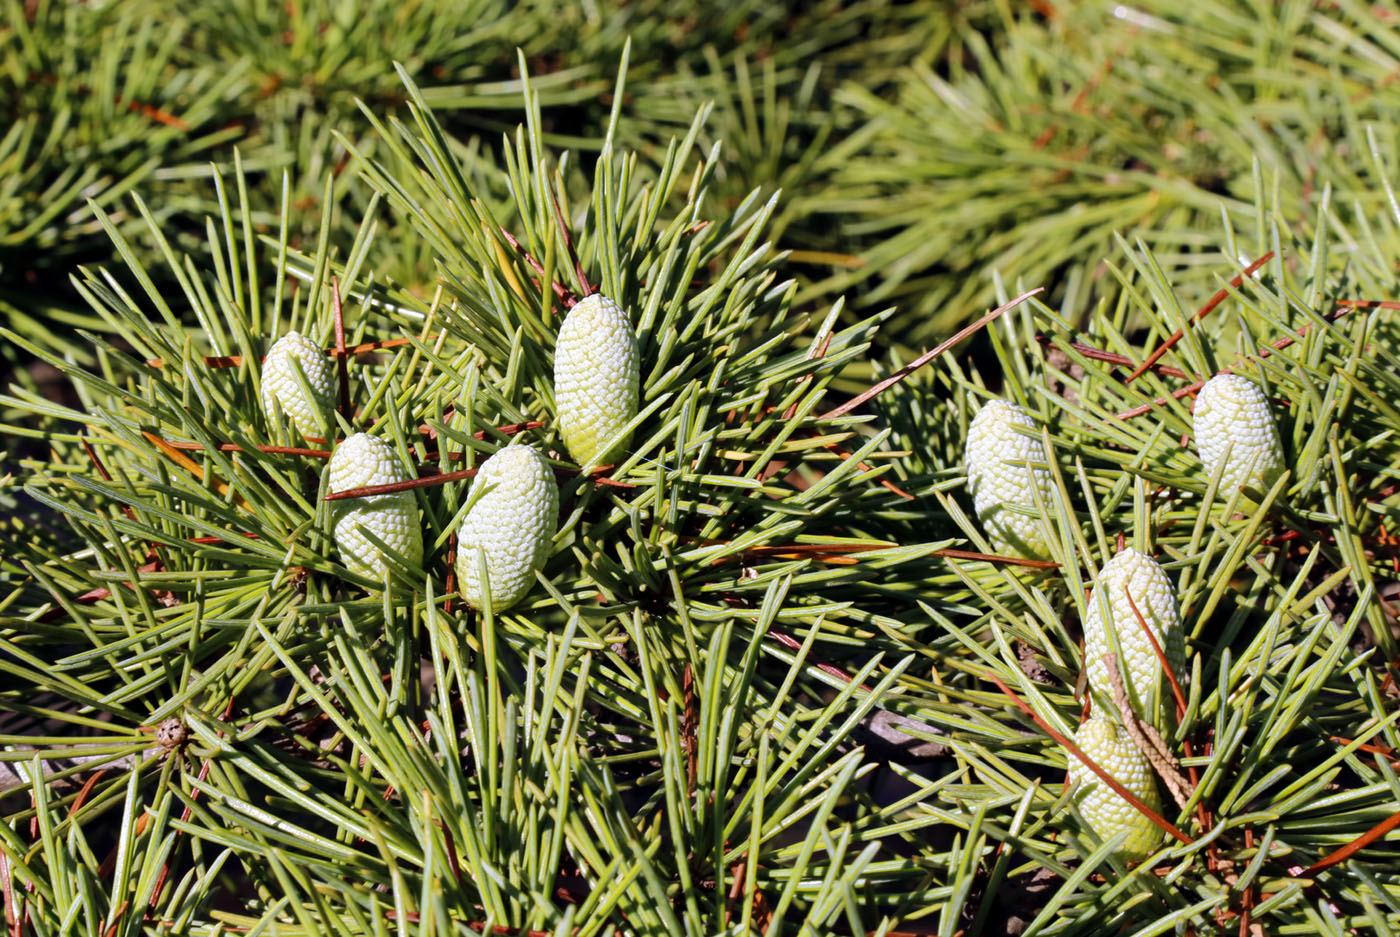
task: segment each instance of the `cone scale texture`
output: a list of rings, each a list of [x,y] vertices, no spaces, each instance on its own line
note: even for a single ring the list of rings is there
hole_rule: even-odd
[[[606,444],[637,415],[639,392],[639,352],[630,318],[615,301],[595,293],[579,301],[566,316],[558,334],[555,352],[554,385],[558,426],[570,456],[580,464],[610,462],[624,450],[629,439],[620,436],[610,447]]]
[[[486,586],[480,575],[479,557],[484,557],[492,609],[503,610],[523,599],[535,582],[535,573],[546,561],[558,523],[559,494],[553,472],[540,454],[530,446],[519,444],[504,447],[482,463],[468,497],[484,490],[466,514],[459,528],[456,567],[459,591],[468,604],[479,609],[485,604]]]
[[[1068,764],[1069,783],[1075,788],[1074,797],[1080,813],[1099,837],[1106,840],[1124,831],[1128,834],[1117,852],[1128,860],[1140,859],[1151,853],[1162,837],[1161,830],[1148,818],[1105,783],[1076,757],[1070,754]],[[1094,762],[1153,811],[1160,813],[1161,803],[1155,776],[1149,763],[1123,730],[1107,717],[1095,715],[1082,725],[1075,734],[1074,743]]]
[[[1220,471],[1219,490],[1223,498],[1244,485],[1262,491],[1272,485],[1284,468],[1284,458],[1279,435],[1269,402],[1257,383],[1236,375],[1221,374],[1207,381],[1197,395],[1194,408],[1194,432],[1197,448],[1208,478]]]
[[[1161,727],[1173,694],[1158,657],[1137,616],[1147,623],[1179,681],[1184,671],[1184,642],[1175,591],[1169,579],[1152,557],[1133,549],[1125,549],[1104,565],[1094,583],[1084,621],[1085,662],[1091,687],[1105,698],[1112,700],[1112,685],[1103,655],[1114,650],[1109,628],[1115,633],[1119,651],[1119,669],[1130,696],[1141,706],[1141,715]]]
[[[323,431],[318,415],[323,418],[334,400],[334,367],[322,349],[293,330],[277,340],[269,350],[263,362],[261,376],[261,398],[264,411],[270,420],[274,418],[275,404],[304,436],[320,436]],[[300,367],[311,395],[307,395],[297,378],[293,362]]]
[[[1019,512],[1016,508],[1038,513],[1037,491],[1040,505],[1049,506],[1055,499],[1055,490],[1048,466],[1049,458],[1035,422],[1021,407],[1004,400],[995,399],[987,402],[974,417],[967,434],[965,457],[969,488],[977,516],[993,545],[1001,554],[1034,558],[1045,558],[1050,552],[1040,517]],[[1017,431],[1020,427],[1036,435],[1027,435]]]
[[[364,534],[369,531],[402,558],[406,565],[417,568],[422,562],[422,532],[415,499],[411,491],[331,501],[334,536],[346,568],[370,578],[382,579],[388,567],[380,548]],[[410,476],[389,445],[382,440],[364,433],[356,433],[337,445],[327,467],[328,489],[331,493],[410,480]]]

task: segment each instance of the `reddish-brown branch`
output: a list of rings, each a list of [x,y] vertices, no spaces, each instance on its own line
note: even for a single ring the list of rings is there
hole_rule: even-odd
[[[1396,812],[1350,842],[1329,854],[1304,870],[1303,875],[1311,875],[1342,862],[1400,825],[1400,812]]]
[[[164,125],[183,131],[188,131],[192,129],[190,124],[178,117],[158,108],[133,99],[128,104],[128,110],[141,115]],[[120,95],[115,99],[120,102]]]
[[[914,500],[914,496],[905,491],[886,479],[878,479],[881,485],[897,495],[907,500]],[[844,461],[850,460],[851,454],[834,443],[828,442],[823,444],[823,448],[833,452]],[[857,463],[858,467],[863,471],[873,471],[874,467],[862,460]]]
[[[589,474],[597,484],[604,487],[611,487],[625,489],[634,489],[638,487],[635,483],[626,482],[611,478],[611,477],[594,472]]]
[[[986,675],[1013,703],[1035,722],[1038,727],[1077,758],[1116,793],[1161,829],[1182,843],[1190,844],[1192,840],[1159,814],[1126,789],[1120,783],[1094,762],[1073,742],[1059,733],[1037,714],[1008,686],[989,670]]]
[[[981,329],[1004,313],[1045,289],[1037,287],[996,308],[885,379],[843,404],[817,418],[825,421],[844,415],[910,375],[947,350]]]
[[[502,937],[552,937],[552,932],[532,930],[496,925],[488,927],[485,922],[468,922],[466,926],[479,933],[488,933]]]
[[[1184,718],[1186,711],[1186,702],[1183,693],[1171,666],[1157,637],[1137,606],[1131,593],[1125,585],[1124,592],[1131,608],[1138,622],[1149,641],[1171,686],[1176,701],[1176,717],[1179,721]]]
[[[460,861],[455,846],[455,841],[450,829],[440,821],[434,819],[434,824],[443,832],[445,849],[448,855],[449,867],[455,882],[460,885],[462,880],[461,875]]]
[[[1400,301],[1351,300],[1338,300],[1337,305],[1345,307],[1356,308],[1367,308],[1400,309]]]
[[[1282,350],[1290,346],[1308,335],[1311,330],[1311,323],[1298,328],[1296,335],[1282,337],[1273,341],[1265,348],[1260,350],[1258,357],[1262,359],[1268,357],[1276,350]],[[1146,413],[1154,407],[1167,403],[1167,398],[1159,397],[1151,403],[1129,409],[1115,415],[1114,419],[1127,419]],[[1329,323],[1337,321],[1356,308],[1360,308],[1360,303],[1356,301],[1343,301],[1338,304],[1344,307],[1323,316],[1324,320]],[[1172,391],[1172,397],[1178,399],[1199,390],[1205,382],[1195,382],[1191,385]],[[1218,373],[1222,374],[1233,373],[1233,368],[1225,368]]]
[[[853,544],[849,545],[827,544],[757,545],[713,560],[707,565],[717,565],[750,557],[763,557],[794,560],[811,559],[836,565],[855,565],[859,562],[849,554],[889,549],[891,545],[875,544]],[[703,546],[720,545],[726,541],[717,541]]]
[[[1240,937],[1249,937],[1252,914],[1254,903],[1254,884],[1252,880],[1246,887],[1241,899],[1241,920],[1239,932]],[[1245,846],[1246,850],[1252,850],[1255,846],[1255,840],[1252,825],[1246,825],[1244,831]]]
[[[75,816],[90,795],[97,783],[108,774],[110,769],[104,768],[97,771],[86,781],[71,805],[67,815],[70,820]]]
[[[551,186],[550,194],[556,220],[563,238],[566,251],[574,268],[585,297],[594,292],[575,248],[556,193]]]
[[[1168,398],[1160,396],[1150,403],[1137,406],[1121,412],[1114,415],[1114,419],[1122,420],[1132,418],[1147,412],[1155,407],[1167,404]],[[1204,385],[1205,381],[1197,381],[1172,391],[1170,397],[1175,400],[1195,393]]]
[[[377,351],[390,349],[407,345],[412,343],[413,338],[398,338],[366,342],[346,349],[345,354],[352,357]],[[432,333],[423,337],[425,343],[434,341],[439,337],[439,333]],[[335,354],[335,349],[330,349],[327,354]]]
[[[208,545],[220,543],[235,543],[227,537],[213,536],[203,536],[201,537],[186,538],[185,542],[198,545]],[[251,532],[234,532],[230,531],[231,535],[248,539],[260,539],[258,534]]]
[[[16,907],[13,890],[12,873],[8,857],[0,852],[0,893],[3,897],[6,923],[10,937],[20,937],[22,930],[19,911]]]
[[[747,863],[741,860],[736,862],[731,866],[732,884],[727,896],[725,907],[725,926],[728,927],[732,924],[734,907],[743,892],[743,884],[746,873]],[[728,848],[729,845],[727,839],[724,847]]]
[[[767,634],[779,643],[794,651],[801,651],[802,643],[792,636],[771,627]],[[848,684],[854,682],[853,678],[838,668],[824,661],[814,660],[811,664],[823,672],[835,677]],[[857,686],[866,693],[871,691],[870,687],[862,683]]]
[[[397,338],[384,340],[367,342],[347,348],[345,352],[345,356],[357,356],[402,346],[413,342],[412,338]],[[212,368],[227,368],[240,366],[244,360],[243,355],[229,355],[227,356],[202,356],[199,360],[206,366]],[[152,358],[145,361],[146,366],[162,368],[168,363],[162,358]],[[328,357],[339,355],[335,347],[323,350]],[[435,333],[426,337],[424,341],[434,341],[439,335]],[[259,362],[265,360],[260,357]]]
[[[112,922],[103,933],[103,937],[114,937],[119,929],[121,920],[131,905],[130,899],[125,899],[117,909],[112,918]]]
[[[1214,825],[1211,816],[1205,805],[1203,800],[1198,800],[1196,806],[1198,820],[1202,829],[1210,829]],[[1200,781],[1197,768],[1192,764],[1187,764],[1187,775],[1193,790],[1198,789]],[[1194,747],[1189,739],[1184,739],[1182,744],[1187,761],[1194,758]],[[1214,858],[1214,846],[1208,853],[1208,858]]]
[[[539,275],[541,282],[545,275],[544,268],[503,226],[499,226],[500,232],[510,245]],[[571,291],[557,281],[551,280],[550,284],[556,295],[568,309],[577,303],[577,299]]]
[[[264,453],[293,455],[317,458],[330,458],[333,451],[298,447],[262,445],[256,445],[253,450]],[[204,444],[193,442],[164,440],[151,434],[146,434],[152,442],[178,450],[189,451],[204,451],[208,448]],[[524,423],[509,424],[496,427],[496,431],[506,435],[513,435],[526,430],[542,427],[543,423],[538,420]],[[231,452],[241,452],[248,451],[247,447],[229,443],[220,443],[215,446],[218,451]],[[484,439],[488,430],[478,430],[472,434],[475,439]],[[423,435],[432,435],[432,429],[423,425],[417,428]],[[462,458],[462,453],[451,453],[449,457],[454,460]],[[437,458],[436,454],[430,454],[431,458]]]
[[[686,788],[687,800],[694,800],[698,769],[698,752],[697,748],[698,716],[693,669],[688,661],[684,666],[682,678],[682,744],[686,759]]]
[[[412,479],[405,481],[344,490],[327,494],[322,500],[333,501],[387,494],[441,485],[470,478],[476,475],[479,469],[473,468]]]
[[[1357,746],[1357,750],[1366,752],[1372,754],[1377,754],[1389,757],[1395,755],[1395,750],[1388,746],[1381,746],[1363,743]],[[1355,740],[1339,736],[1328,736],[1330,740],[1342,745],[1352,745]]]
[[[1072,102],[1070,107],[1077,113],[1084,113],[1090,96],[1112,69],[1114,65],[1114,59],[1111,55],[1106,57],[1095,72],[1078,92]],[[1040,9],[1038,3],[1031,4],[1048,19],[1054,19],[1053,6],[1049,12]],[[1121,53],[1122,49],[1121,43],[1114,53]]]
[[[1221,304],[1230,294],[1231,290],[1240,288],[1245,278],[1256,272],[1274,256],[1274,251],[1269,251],[1230,280],[1228,286],[1217,291],[1188,321],[1188,325],[1197,323]],[[1125,379],[1125,384],[1133,381],[1153,365],[1184,337],[1184,328],[1175,331],[1135,369]]]
[[[734,554],[713,560],[710,566],[750,556],[784,559],[800,559],[809,558],[840,565],[853,565],[859,562],[850,555],[890,549],[895,545],[889,544],[792,544],[755,546]],[[952,549],[931,550],[928,555],[1041,569],[1058,568],[1059,564],[1055,562],[1002,556]],[[704,547],[724,545],[729,541],[714,541],[698,545]]]
[[[1070,342],[1069,347],[1089,359],[1131,368],[1135,362],[1128,356],[1103,350],[1080,342]],[[1155,364],[1150,367],[1156,373],[1180,379],[1187,379],[1192,377],[1180,369],[1167,365]],[[1036,336],[1038,342],[1043,345],[1052,345],[1052,336],[1042,333]]]
[[[90,444],[85,436],[80,436],[80,441],[88,457],[101,478],[108,483],[112,483],[112,477]],[[129,519],[135,523],[136,519],[133,509],[128,505],[123,505],[122,510]]]
[[[1298,329],[1296,335],[1282,337],[1270,343],[1268,347],[1260,350],[1259,355],[1260,359],[1269,357],[1274,350],[1283,350],[1305,337],[1311,332],[1312,324],[1306,324]],[[1361,304],[1343,301],[1337,304],[1342,307],[1323,316],[1324,322],[1331,323],[1337,321],[1357,308],[1361,308]]]
[[[170,870],[170,860],[167,858],[159,874],[147,906],[144,916],[144,920],[149,922],[156,908]],[[192,815],[193,802],[198,799],[199,789],[195,788],[190,794],[191,803],[185,806],[181,815],[181,823],[188,823]],[[210,759],[205,759],[199,772],[198,779],[201,783],[206,779],[211,763]],[[223,717],[226,720],[233,701],[232,697]],[[219,734],[222,738],[224,733],[220,730]],[[180,835],[177,829],[176,836]]]
[[[332,454],[330,450],[324,450],[296,447],[258,445],[253,447],[256,451],[265,453],[294,455],[318,458],[329,458]],[[178,450],[189,451],[205,451],[207,447],[201,443],[191,442],[158,440],[164,445]],[[221,443],[214,446],[218,451],[229,452],[242,452],[247,451],[245,447],[230,443]],[[152,437],[153,443],[157,439]]]
[[[1008,565],[1039,569],[1054,569],[1060,566],[1057,562],[999,555],[952,549],[933,550],[931,555],[954,559],[988,562],[1000,565]]]
[[[262,445],[251,447],[256,451],[264,453],[293,455],[317,458],[330,458],[333,451],[298,447]],[[174,449],[186,451],[205,451],[207,447],[202,443],[179,441],[169,441],[147,434],[152,441]],[[509,424],[497,427],[496,431],[506,435],[513,435],[529,429],[539,428],[545,424],[539,421],[532,421],[525,423]],[[245,452],[248,448],[236,444],[228,443],[220,443],[215,446],[218,451],[231,452]],[[472,434],[475,439],[484,439],[488,430],[478,430]],[[427,435],[433,431],[425,425],[419,427],[419,432]],[[450,458],[455,460],[463,457],[461,453],[451,453]]]
[[[449,561],[447,565],[446,590],[444,609],[447,614],[451,614],[453,610],[453,596],[456,592],[455,573],[455,563]],[[457,552],[456,541],[456,533],[454,532],[448,536],[446,556],[455,557]]]
[[[474,468],[451,472],[431,475],[405,481],[345,490],[328,494],[323,500],[328,501],[395,493],[420,488],[436,486],[473,477],[479,469]],[[599,466],[588,474],[597,483],[605,486],[632,489],[639,487],[635,484],[611,478],[603,474],[615,466]],[[555,469],[556,474],[566,476],[578,473],[567,469]]]
[[[240,355],[230,356],[204,356],[200,359],[207,367],[218,368],[236,367],[242,364],[244,357]],[[167,362],[162,358],[146,359],[145,364],[151,367],[158,368],[164,368]]]

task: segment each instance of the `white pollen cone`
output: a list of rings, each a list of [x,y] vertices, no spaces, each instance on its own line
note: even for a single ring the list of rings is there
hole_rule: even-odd
[[[1219,492],[1224,499],[1243,486],[1264,492],[1275,482],[1285,467],[1282,445],[1269,401],[1258,384],[1239,375],[1223,374],[1212,378],[1204,384],[1197,395],[1194,407],[1194,437],[1208,479],[1220,471]]]
[[[1174,695],[1152,642],[1154,637],[1179,681],[1184,680],[1184,639],[1174,586],[1155,560],[1140,551],[1126,548],[1103,566],[1095,580],[1084,619],[1085,663],[1090,684],[1104,699],[1112,700],[1113,694],[1109,671],[1102,657],[1115,649],[1109,632],[1116,636],[1119,670],[1130,698],[1137,701],[1140,716],[1159,728],[1165,728],[1167,714],[1174,709]],[[1144,622],[1151,631],[1152,637],[1143,629]]]
[[[1130,861],[1148,856],[1161,841],[1162,831],[1154,822],[1116,792],[1077,758],[1068,754],[1068,776],[1079,812],[1103,841],[1126,831],[1127,835],[1117,852]],[[1156,777],[1150,764],[1122,728],[1107,716],[1094,715],[1079,728],[1074,737],[1075,744],[1095,763],[1154,812],[1161,813],[1161,803]]]
[[[294,330],[280,337],[268,351],[262,365],[260,385],[263,410],[271,421],[278,407],[283,415],[290,419],[303,436],[319,436],[323,433],[322,423],[334,400],[334,366],[322,349]],[[298,381],[294,367],[299,367],[305,379],[305,387]]]
[[[498,612],[522,600],[535,583],[535,572],[543,566],[558,526],[559,493],[552,469],[535,449],[522,443],[505,446],[483,462],[473,481],[468,498],[484,490],[467,512],[459,528],[456,564],[459,591],[470,606],[480,609],[485,603],[487,589],[481,578],[480,559],[484,559],[492,608]]]
[[[1051,552],[1046,537],[1044,520],[1037,513],[1055,502],[1056,494],[1049,468],[1049,455],[1039,435],[1039,426],[1022,408],[1005,400],[993,399],[984,404],[972,421],[967,434],[965,456],[968,489],[973,498],[976,514],[994,547],[1002,554],[1030,558],[1047,558]],[[1029,430],[1034,436],[1021,432],[1017,428]]]
[[[576,303],[560,326],[555,349],[554,387],[558,426],[569,455],[580,464],[613,462],[626,448],[628,437],[616,437],[638,413],[640,374],[639,352],[631,320],[618,303],[595,292]]]
[[[370,578],[381,580],[389,567],[379,546],[365,535],[369,531],[413,568],[422,564],[422,530],[415,498],[411,491],[331,501],[334,536],[346,568]],[[410,475],[386,442],[365,433],[355,433],[336,446],[326,469],[328,476],[327,488],[332,493],[411,480]]]

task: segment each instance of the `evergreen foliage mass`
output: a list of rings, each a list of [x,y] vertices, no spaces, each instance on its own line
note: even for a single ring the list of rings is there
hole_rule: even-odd
[[[179,934],[1390,934],[1400,929],[1396,702],[1400,355],[1392,24],[1378,7],[1356,4],[1156,4],[736,3],[707,16],[683,4],[505,3],[68,3],[9,0],[0,46],[17,119],[0,144],[6,359],[21,368],[0,400],[10,450],[0,484],[0,892],[10,933]],[[521,441],[541,452],[558,485],[558,527],[522,597],[503,608],[466,591],[455,535],[486,492],[472,478],[488,456]],[[558,422],[554,341],[568,309],[595,290],[616,301],[634,328],[640,375],[636,414],[594,458],[571,459]],[[1282,451],[1281,473],[1207,468],[1193,396],[1220,372],[1257,384]],[[994,397],[1028,414],[997,490],[1035,550],[998,542],[969,492],[968,427]],[[327,351],[335,394],[303,425],[264,400],[262,355],[293,329]],[[342,506],[385,496],[422,531],[422,559],[365,526],[385,568],[348,561],[336,532]],[[406,484],[330,495],[328,457],[357,431],[385,441]],[[1100,572],[1129,547],[1154,560],[1172,589],[1120,608]],[[1087,660],[1084,623],[1107,621],[1111,659]],[[1156,662],[1143,657],[1135,616],[1168,640]]]

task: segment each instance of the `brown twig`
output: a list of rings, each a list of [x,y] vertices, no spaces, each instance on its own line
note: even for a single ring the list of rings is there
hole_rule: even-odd
[[[112,478],[85,435],[80,435],[80,441],[90,461],[101,478],[108,483],[112,483]],[[133,509],[128,505],[123,505],[122,510],[129,519],[135,523],[136,519]]]
[[[169,874],[171,865],[168,857],[161,869],[150,898],[144,916],[144,921],[149,922],[156,909],[159,898]],[[181,823],[188,823],[192,815],[194,801],[198,799],[200,789],[196,788],[190,792],[190,803],[186,805],[181,814]],[[205,758],[198,776],[198,781],[202,783],[206,779],[212,760]],[[176,830],[175,833],[178,837],[180,831]]]
[[[1089,359],[1126,367],[1132,367],[1135,361],[1129,356],[1107,351],[1079,342],[1072,342],[1067,346]],[[1180,379],[1189,379],[1190,375],[1178,368],[1169,365],[1155,364],[1150,367],[1156,373]],[[1052,344],[1053,336],[1042,333],[1035,337],[1040,344],[1048,346]]]
[[[797,559],[810,558],[828,562],[836,562],[844,558],[849,566],[858,562],[849,555],[893,548],[894,544],[790,544],[753,546],[738,553],[712,560],[711,565],[751,556],[763,556],[784,559]],[[1005,565],[1013,565],[1039,569],[1058,568],[1059,564],[1054,562],[986,554],[954,549],[929,550],[929,555],[948,558],[990,562]],[[711,541],[696,545],[702,547],[725,545],[730,541]]]
[[[1285,336],[1271,342],[1267,348],[1260,350],[1258,357],[1262,359],[1270,356],[1274,350],[1283,350],[1305,337],[1310,333],[1313,324],[1309,323],[1300,327],[1294,336]],[[1342,307],[1323,316],[1324,321],[1329,324],[1337,321],[1347,315],[1356,308],[1364,308],[1362,301],[1339,301],[1338,305]],[[1228,369],[1221,373],[1230,373]]]
[[[1307,324],[1300,327],[1294,335],[1282,337],[1273,341],[1257,354],[1260,359],[1269,358],[1274,351],[1285,349],[1308,335],[1313,324]],[[1154,407],[1167,403],[1167,397],[1158,397],[1153,402],[1129,409],[1114,415],[1115,419],[1128,419],[1150,411]],[[1361,308],[1361,301],[1343,301],[1338,304],[1343,307],[1324,316],[1324,320],[1329,323],[1337,321],[1356,308]],[[1179,399],[1198,390],[1204,385],[1204,381],[1198,381],[1172,392],[1172,398]],[[1218,374],[1233,374],[1234,368],[1224,368]]]
[[[139,114],[158,123],[183,131],[188,131],[192,129],[190,124],[178,117],[156,107],[136,100],[130,100],[127,105],[129,111]],[[115,99],[119,104],[122,99],[118,95]]]
[[[818,419],[827,420],[842,416],[902,380],[970,335],[978,331],[1003,314],[1031,297],[1044,291],[1044,287],[1037,287],[996,308],[885,379],[843,404],[822,415]]]
[[[1242,937],[1249,937],[1254,901],[1255,882],[1251,881],[1245,888],[1241,898],[1241,920],[1238,934]],[[1245,825],[1244,832],[1245,850],[1252,850],[1255,846],[1255,842],[1252,825]]]
[[[717,565],[756,556],[796,560],[809,559],[841,565],[854,565],[859,562],[849,554],[890,548],[890,545],[876,544],[853,544],[849,545],[827,544],[792,544],[757,546],[711,560],[708,565]],[[730,541],[715,541],[702,546],[722,545]]]
[[[258,445],[250,448],[254,451],[272,454],[282,454],[329,459],[333,450],[327,450],[285,446]],[[205,451],[209,448],[200,443],[181,441],[168,441],[150,434],[146,434],[149,440],[162,446],[184,451]],[[541,428],[544,424],[540,421],[502,425],[494,429],[504,435],[513,435],[530,429]],[[222,452],[248,452],[248,447],[230,443],[219,443],[213,447]],[[471,435],[478,440],[484,439],[488,430],[477,430]],[[423,435],[432,435],[432,429],[424,424],[417,428]],[[460,453],[450,453],[449,458],[457,461],[464,456]],[[430,454],[431,458],[436,458],[436,454]]]
[[[1184,718],[1187,709],[1185,698],[1171,666],[1155,633],[1146,621],[1125,583],[1124,592],[1130,606],[1141,628],[1148,639],[1161,666],[1168,679],[1175,698],[1177,720]]]
[[[480,469],[473,468],[422,477],[405,481],[350,489],[328,493],[322,500],[333,501],[388,494],[441,485],[474,477]]]
[[[466,922],[469,928],[479,933],[488,933],[502,937],[553,937],[553,932],[523,929],[499,925],[488,926],[485,922],[474,922]],[[415,922],[418,915],[412,915]]]
[[[437,486],[473,477],[479,469],[473,468],[421,477],[400,482],[344,490],[327,494],[322,500],[333,501],[395,493],[421,488]],[[605,473],[615,466],[598,466],[586,475],[599,485],[629,489],[638,488],[637,484],[608,477]],[[556,475],[570,476],[579,474],[575,469],[555,468]]]
[[[507,424],[495,427],[493,431],[510,436],[531,429],[541,428],[545,425],[543,421],[536,420],[521,423]],[[437,431],[426,424],[421,424],[418,428],[419,433],[433,439],[437,437]],[[484,440],[489,430],[483,429],[472,432],[472,437],[478,440]],[[451,410],[442,415],[441,423],[446,424],[453,414]],[[461,458],[461,453],[452,453],[451,458]]]
[[[1151,809],[1087,756],[1077,745],[1054,729],[1022,700],[1016,693],[989,670],[986,675],[1019,709],[1033,720],[1038,727],[1073,755],[1121,797],[1160,828],[1184,844],[1190,844],[1192,840],[1159,814]]]
[[[915,500],[913,495],[905,491],[886,479],[878,479],[880,484],[898,496],[907,500]],[[832,452],[844,461],[848,460],[853,456],[833,442],[827,442],[822,444],[824,448]],[[873,471],[874,467],[865,461],[861,460],[856,465],[863,471]]]
[[[345,349],[345,356],[356,356],[398,347],[412,343],[412,338],[397,338],[367,342]],[[207,367],[218,369],[240,366],[245,359],[243,355],[229,355],[225,356],[201,356],[200,361]],[[163,358],[145,359],[146,366],[164,368],[168,362]],[[323,351],[328,356],[337,356],[337,350],[333,347]],[[425,337],[424,341],[432,341],[438,337],[436,333]],[[259,363],[266,359],[259,357]]]
[[[391,349],[413,343],[413,338],[397,338],[384,340],[366,342],[346,349],[345,354],[352,357],[377,351]],[[435,341],[440,337],[440,333],[431,333],[420,339],[425,343]],[[334,354],[334,348],[327,353]]]
[[[698,759],[697,736],[699,720],[692,665],[688,662],[684,665],[682,679],[682,743],[686,760],[686,792],[688,800],[694,801],[698,769]]]
[[[1269,251],[1242,271],[1229,281],[1229,286],[1220,289],[1187,321],[1188,325],[1197,323],[1221,304],[1230,294],[1231,290],[1240,288],[1245,278],[1256,272],[1274,256],[1274,251]],[[1184,337],[1184,328],[1177,330],[1170,336],[1125,378],[1124,384],[1132,382],[1152,366]]]
[[[725,926],[729,927],[732,923],[733,917],[733,907],[738,901],[743,892],[743,884],[746,873],[747,863],[741,860],[735,862],[731,869],[733,877],[733,882],[727,896],[725,907]],[[728,844],[726,840],[726,849]]]
[[[768,634],[773,639],[791,650],[800,652],[802,648],[802,642],[784,632],[770,628]],[[835,677],[848,684],[854,682],[853,678],[838,668],[824,661],[813,660],[812,665],[823,672]],[[861,682],[857,687],[866,692],[871,692],[871,688]]]
[[[1060,567],[1058,562],[1000,555],[953,549],[942,549],[933,551],[931,555],[954,559],[988,562],[1000,565],[1008,565],[1039,569],[1055,569]]]
[[[1165,783],[1178,807],[1184,809],[1189,801],[1191,790],[1189,782],[1180,774],[1176,760],[1155,728],[1143,720],[1133,708],[1118,665],[1116,655],[1107,652],[1102,658],[1108,669],[1114,703],[1126,732]]]
[[[1149,411],[1156,407],[1167,403],[1168,397],[1159,397],[1150,403],[1137,406],[1121,412],[1114,415],[1114,419],[1123,420],[1133,418]],[[1170,399],[1178,399],[1195,393],[1204,385],[1205,381],[1196,381],[1184,387],[1171,391]],[[1229,373],[1228,370],[1221,373]]]
[[[445,597],[439,601],[444,601],[444,609],[447,614],[451,614],[453,610],[453,597],[456,593],[455,562],[449,561],[447,565],[447,573],[445,585]],[[445,555],[450,558],[455,558],[457,551],[457,532],[451,532],[447,540]]]
[[[634,489],[639,487],[636,483],[622,481],[611,477],[605,474],[616,466],[614,465],[597,466],[586,475],[596,483],[605,487],[611,487],[627,489]],[[564,470],[560,470],[560,474],[572,474]]]
[[[19,937],[21,931],[20,914],[16,906],[13,887],[13,876],[8,857],[5,853],[0,853],[0,893],[3,897],[6,924],[11,937]]]
[[[555,216],[564,241],[565,249],[569,256],[585,297],[595,292],[589,281],[586,273],[575,248],[556,193],[551,186],[550,194]]]
[[[1304,870],[1303,875],[1311,875],[1342,862],[1400,825],[1400,812],[1396,812],[1350,842],[1329,854]]]
[[[538,273],[542,282],[545,275],[544,267],[527,251],[523,247],[504,226],[499,226],[499,231],[511,246]],[[573,293],[557,281],[551,279],[550,284],[556,295],[567,308],[572,308],[578,300]]]
[[[1337,305],[1345,307],[1356,308],[1367,308],[1400,309],[1400,301],[1353,300],[1338,300]]]
[[[329,458],[332,454],[330,450],[323,450],[297,447],[258,445],[252,448],[261,453],[294,455],[318,458]],[[160,443],[173,449],[188,451],[206,451],[207,447],[201,443],[178,441],[169,441],[147,434],[153,443],[159,440]],[[213,448],[225,452],[247,452],[246,447],[230,443],[219,443]]]

